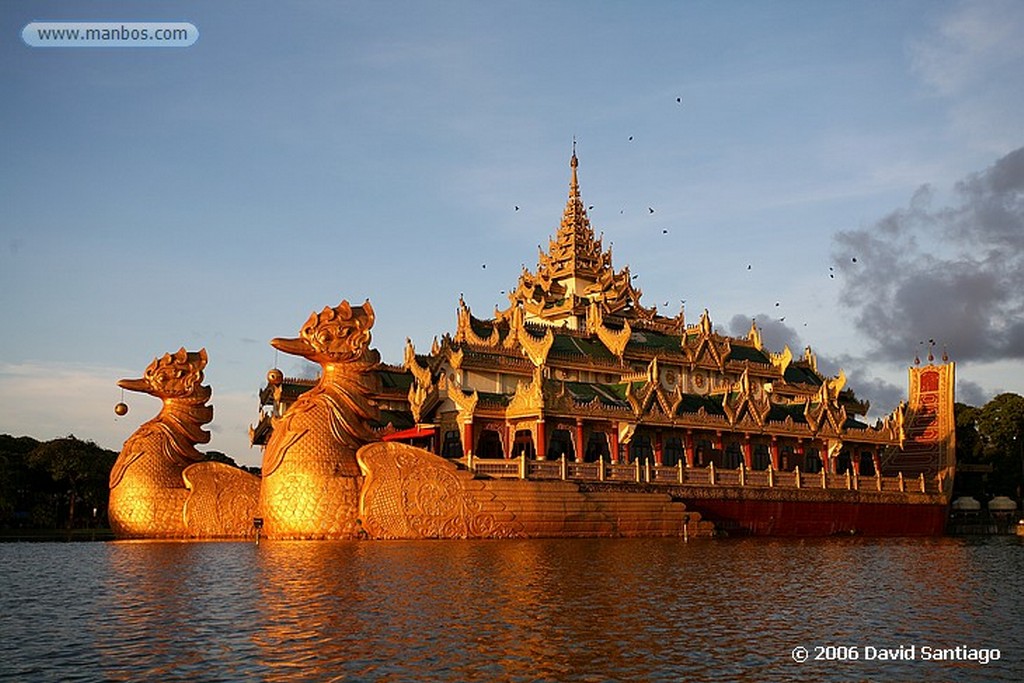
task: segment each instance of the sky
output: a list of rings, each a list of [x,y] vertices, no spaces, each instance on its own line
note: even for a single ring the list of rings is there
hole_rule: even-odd
[[[424,352],[435,337],[454,331],[460,294],[478,317],[488,317],[557,229],[566,200],[573,140],[591,225],[612,247],[616,269],[629,265],[647,304],[696,322],[704,308],[722,333],[744,335],[755,318],[770,350],[813,348],[825,373],[846,372],[851,387],[882,417],[906,397],[907,368],[931,348],[957,362],[957,400],[979,406],[1001,391],[1024,393],[1024,34],[1024,4],[1018,1],[624,2],[20,2],[0,2],[0,432],[49,439],[71,434],[114,450],[160,407],[152,397],[126,392],[127,416],[115,416],[121,378],[139,377],[153,358],[179,348],[207,348],[215,416],[206,450],[221,450],[243,464],[259,464],[262,453],[247,443],[267,371],[276,366],[290,376],[311,374],[308,363],[273,351],[270,338],[296,335],[311,311],[370,298],[377,315],[373,343],[387,363],[400,364],[407,337]],[[21,38],[26,24],[46,21],[189,22],[200,36],[188,47],[33,48]]]

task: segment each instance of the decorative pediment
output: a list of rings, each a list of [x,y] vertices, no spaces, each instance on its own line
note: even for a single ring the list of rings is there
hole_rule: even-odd
[[[814,400],[807,399],[804,413],[812,432],[819,434],[833,434],[837,435],[842,433],[847,419],[847,414],[845,408],[838,404],[835,397],[839,394],[835,387],[841,388],[842,384],[838,383],[839,377],[835,380],[827,381],[822,384]],[[845,383],[845,376],[841,374],[841,377]]]
[[[687,357],[691,367],[700,365],[724,370],[726,360],[731,352],[731,345],[728,338],[722,337],[713,332],[709,314],[706,308],[698,324],[692,328],[688,328],[687,334],[682,337],[683,352]],[[695,341],[687,342],[689,335],[696,333]]]
[[[448,387],[447,395],[454,403],[459,413],[459,420],[464,421],[471,420],[479,399],[478,392],[474,390],[472,394],[465,393],[461,388],[449,382]]]
[[[756,324],[756,319],[751,320],[751,327],[748,333],[748,341],[759,351],[763,349],[762,337],[759,329]]]
[[[506,410],[506,417],[513,418],[527,416],[538,416],[542,414],[544,409],[543,380],[541,368],[535,367],[533,378],[529,383],[521,381],[517,384],[515,393]]]
[[[543,366],[554,341],[554,336],[551,328],[546,328],[541,338],[534,337],[525,326],[523,309],[515,305],[511,310],[509,318],[510,329],[505,341],[506,348],[517,348],[537,367]]]
[[[600,306],[595,302],[591,302],[587,314],[587,328],[590,333],[595,334],[605,347],[621,360],[632,335],[632,329],[626,320],[622,329],[617,331],[611,330],[604,325],[603,314]]]
[[[419,423],[424,422],[423,418],[439,402],[439,394],[437,386],[427,387],[414,382],[409,388],[408,398],[414,422]]]
[[[456,342],[464,343],[477,346],[484,346],[495,347],[499,344],[500,336],[497,330],[492,327],[486,338],[479,335],[472,324],[472,316],[469,308],[460,295],[457,325],[457,329],[455,337]]]
[[[776,353],[769,352],[769,357],[773,366],[779,372],[780,376],[784,376],[787,369],[793,358],[792,352],[788,345],[786,345],[781,353]]]
[[[748,369],[744,371],[739,380],[734,386],[732,391],[724,395],[722,403],[723,409],[730,424],[736,425],[746,419],[763,428],[771,409],[771,404],[767,397],[754,391],[750,381]]]

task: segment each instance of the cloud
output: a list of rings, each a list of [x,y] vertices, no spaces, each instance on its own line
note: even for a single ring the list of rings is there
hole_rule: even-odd
[[[128,416],[117,417],[112,408],[121,399],[122,391],[116,385],[117,379],[138,376],[138,372],[115,367],[65,363],[42,363],[38,362],[0,363],[0,432],[44,440],[62,437],[71,434],[112,450],[120,450],[123,443],[143,422],[155,416],[160,409],[160,400],[141,393],[126,392],[123,400],[131,407]],[[221,392],[213,388],[214,421],[206,427],[211,433],[211,443],[197,445],[199,451],[216,450],[223,451],[242,464],[258,464],[262,453],[248,446],[248,426],[258,418],[258,400],[253,392]]]
[[[1019,61],[1024,55],[1024,43],[1020,39],[1024,24],[1024,9],[1017,0],[987,0],[983,2],[964,2],[940,19],[929,34],[910,43],[908,51],[913,72],[940,95],[955,95],[972,88],[990,73],[1004,67],[1019,68]]]
[[[733,316],[730,320],[728,326],[729,334],[738,337],[746,337],[749,332],[752,318],[756,322],[761,334],[762,341],[767,350],[779,352],[787,345],[795,355],[799,356],[804,346],[795,330],[777,319],[762,313],[755,316],[739,314]]]
[[[934,189],[924,185],[912,197],[907,208],[896,210],[866,229],[839,232],[834,238],[833,255],[836,269],[842,275],[840,301],[853,312],[856,326],[874,345],[870,355],[878,359],[904,362],[924,349],[930,339],[940,348],[945,348],[957,360],[986,362],[1024,358],[1024,191],[1024,147],[997,160],[990,168],[962,179],[954,188],[959,204],[933,209]]]

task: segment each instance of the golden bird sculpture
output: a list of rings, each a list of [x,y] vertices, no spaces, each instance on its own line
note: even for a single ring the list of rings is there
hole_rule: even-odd
[[[203,371],[207,363],[207,351],[190,352],[183,349],[157,358],[146,368],[143,378],[119,380],[118,385],[125,389],[149,394],[162,400],[163,404],[157,416],[142,425],[126,441],[111,471],[108,514],[112,530],[120,538],[182,537],[187,534],[183,512],[188,493],[182,473],[186,467],[205,458],[194,446],[209,442],[210,434],[202,428],[213,419],[213,408],[208,404],[211,394],[210,387],[203,385]]]
[[[359,496],[363,478],[355,454],[359,447],[375,439],[367,424],[378,415],[364,383],[371,369],[380,364],[380,355],[369,347],[375,316],[369,301],[354,307],[343,300],[338,306],[312,314],[302,328],[298,338],[274,338],[270,343],[278,350],[303,357],[321,366],[321,375],[316,386],[301,395],[283,416],[274,420],[272,435],[264,451],[260,500],[265,536],[272,538],[330,539],[353,538],[362,535],[358,516]]]

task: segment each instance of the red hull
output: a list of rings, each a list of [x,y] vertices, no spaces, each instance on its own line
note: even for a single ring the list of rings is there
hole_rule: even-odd
[[[932,504],[883,502],[875,503],[840,501],[787,501],[718,499],[683,499],[688,509],[700,513],[703,519],[713,522],[719,531],[731,534],[766,536],[795,536],[814,537],[837,535],[897,536],[938,536],[945,532],[948,508],[945,503]]]

